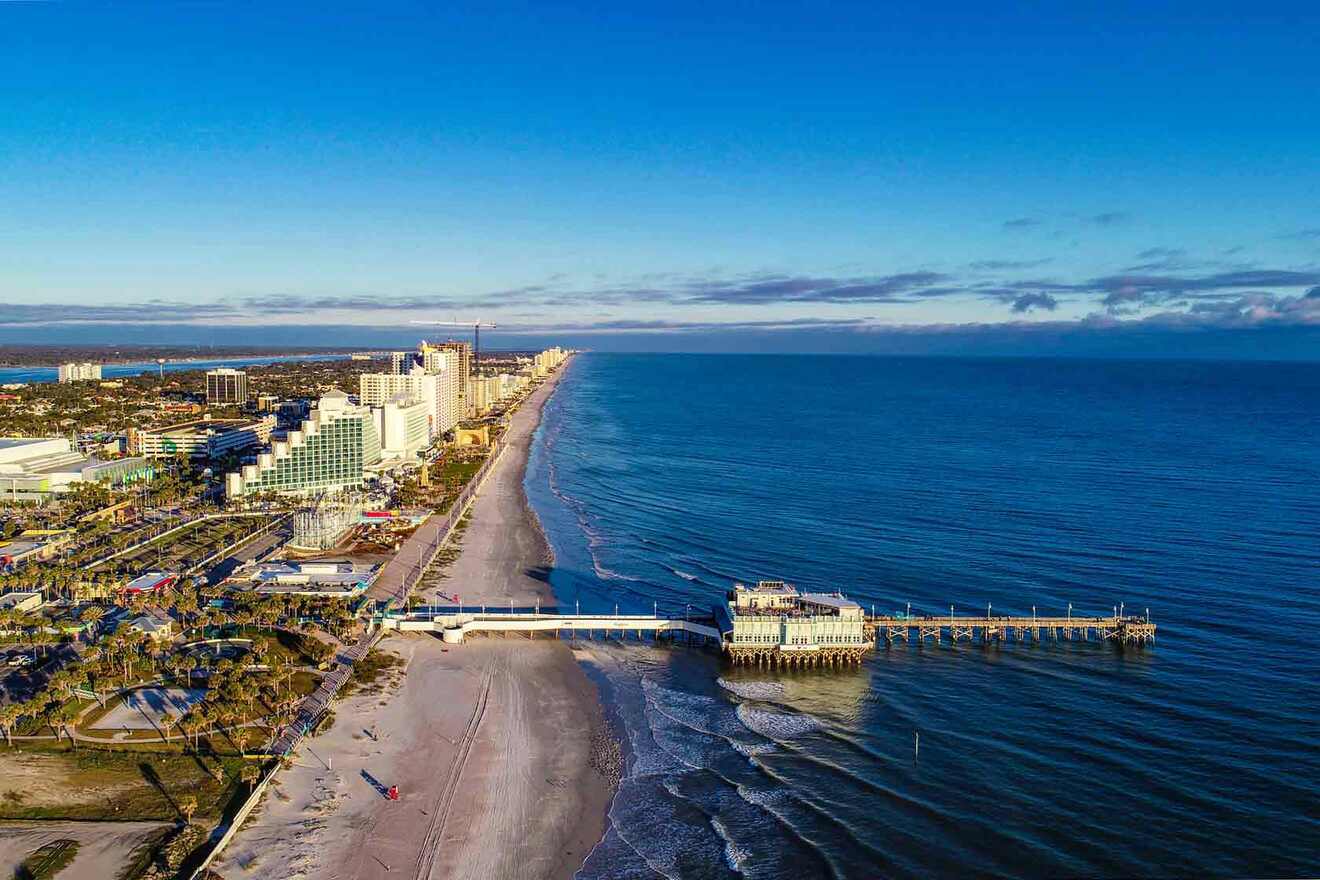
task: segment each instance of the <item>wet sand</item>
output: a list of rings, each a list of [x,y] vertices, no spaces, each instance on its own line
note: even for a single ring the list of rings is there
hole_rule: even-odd
[[[571,878],[601,836],[617,770],[598,696],[567,644],[543,638],[472,639],[462,646],[445,646],[431,634],[396,634],[381,644],[406,662],[405,672],[391,674],[380,693],[358,693],[338,703],[331,729],[297,749],[294,767],[282,772],[273,791],[215,866],[223,877],[356,878]],[[462,595],[463,604],[554,601],[544,579],[549,549],[521,488],[527,454],[542,404],[554,386],[548,382],[514,414],[506,451],[474,503],[460,554],[438,589]],[[382,792],[399,785],[401,800],[389,801]]]

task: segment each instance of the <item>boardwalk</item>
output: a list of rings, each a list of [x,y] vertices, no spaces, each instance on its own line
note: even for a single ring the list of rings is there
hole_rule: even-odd
[[[468,483],[445,515],[433,514],[411,535],[375,579],[367,594],[372,599],[384,603],[390,608],[400,608],[415,588],[441,548],[449,538],[461,517],[504,452],[504,444],[498,442],[481,468]]]
[[[322,679],[317,689],[302,701],[292,721],[283,728],[267,747],[267,753],[281,756],[289,754],[301,739],[315,724],[326,711],[337,694],[352,674],[353,664],[364,657],[381,637],[381,631],[365,632],[353,645],[343,648],[336,656],[334,666]]]

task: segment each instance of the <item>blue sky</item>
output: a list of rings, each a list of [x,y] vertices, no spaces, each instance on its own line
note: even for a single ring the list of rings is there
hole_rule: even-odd
[[[438,10],[419,4],[115,4],[0,2],[0,336],[51,339],[143,327],[326,326],[326,335],[353,336],[347,326],[396,327],[414,319],[488,318],[502,325],[496,341],[557,338],[598,347],[684,347],[699,336],[705,348],[884,348],[886,338],[1009,338],[1030,340],[1089,334],[1238,336],[1244,351],[1286,336],[1293,351],[1320,353],[1320,69],[1314,49],[1320,14],[1305,4],[842,4],[486,5]]]

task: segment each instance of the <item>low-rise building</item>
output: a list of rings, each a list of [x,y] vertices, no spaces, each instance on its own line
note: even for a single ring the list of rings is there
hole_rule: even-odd
[[[0,499],[44,503],[76,483],[87,481],[103,482],[115,486],[144,479],[149,480],[155,473],[150,463],[139,457],[104,460],[78,453],[68,438],[0,438]]]
[[[26,612],[38,610],[45,604],[43,594],[38,591],[12,591],[0,596],[0,611]]]
[[[127,595],[155,594],[171,588],[178,580],[178,575],[166,572],[148,572],[130,581],[123,587],[122,592]]]
[[[273,414],[254,419],[214,419],[207,416],[200,419],[149,429],[129,429],[128,434],[128,449],[131,454],[154,458],[183,455],[195,460],[214,460],[232,452],[236,453],[268,443],[278,420]]]
[[[0,567],[6,567],[51,559],[73,540],[73,532],[69,530],[37,530],[29,529],[10,539],[0,541]]]
[[[232,588],[266,594],[310,595],[343,598],[355,596],[365,591],[378,573],[380,566],[356,564],[345,561],[283,561],[247,566],[235,573],[225,584]]]
[[[165,615],[153,613],[146,613],[128,621],[125,625],[129,628],[142,633],[152,641],[160,643],[172,640],[176,631],[175,620]]]

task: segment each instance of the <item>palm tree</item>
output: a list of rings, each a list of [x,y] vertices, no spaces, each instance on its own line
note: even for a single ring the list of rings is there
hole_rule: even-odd
[[[250,728],[240,726],[230,731],[230,736],[239,750],[240,756],[246,758],[246,746],[251,738],[252,733]]]
[[[162,730],[163,736],[163,741],[168,741],[171,729],[178,723],[179,719],[171,713],[166,712],[162,714],[159,720],[159,724]]]
[[[25,713],[22,704],[8,704],[0,705],[0,728],[3,732],[7,745],[12,747],[12,732],[14,728]]]
[[[77,750],[77,741],[71,728],[71,724],[75,721],[80,713],[77,704],[73,702],[68,702],[60,705],[55,713],[54,717],[59,723],[65,735],[67,735],[74,750]]]
[[[81,619],[90,624],[89,634],[93,640],[99,632],[100,623],[104,618],[106,612],[104,606],[92,605],[83,609],[81,613]]]
[[[198,802],[196,796],[188,795],[180,799],[178,806],[179,811],[184,816],[186,824],[191,824],[191,819],[198,807]]]
[[[256,783],[260,777],[260,771],[254,764],[245,764],[240,771],[240,780],[247,784],[250,792],[254,789]]]

